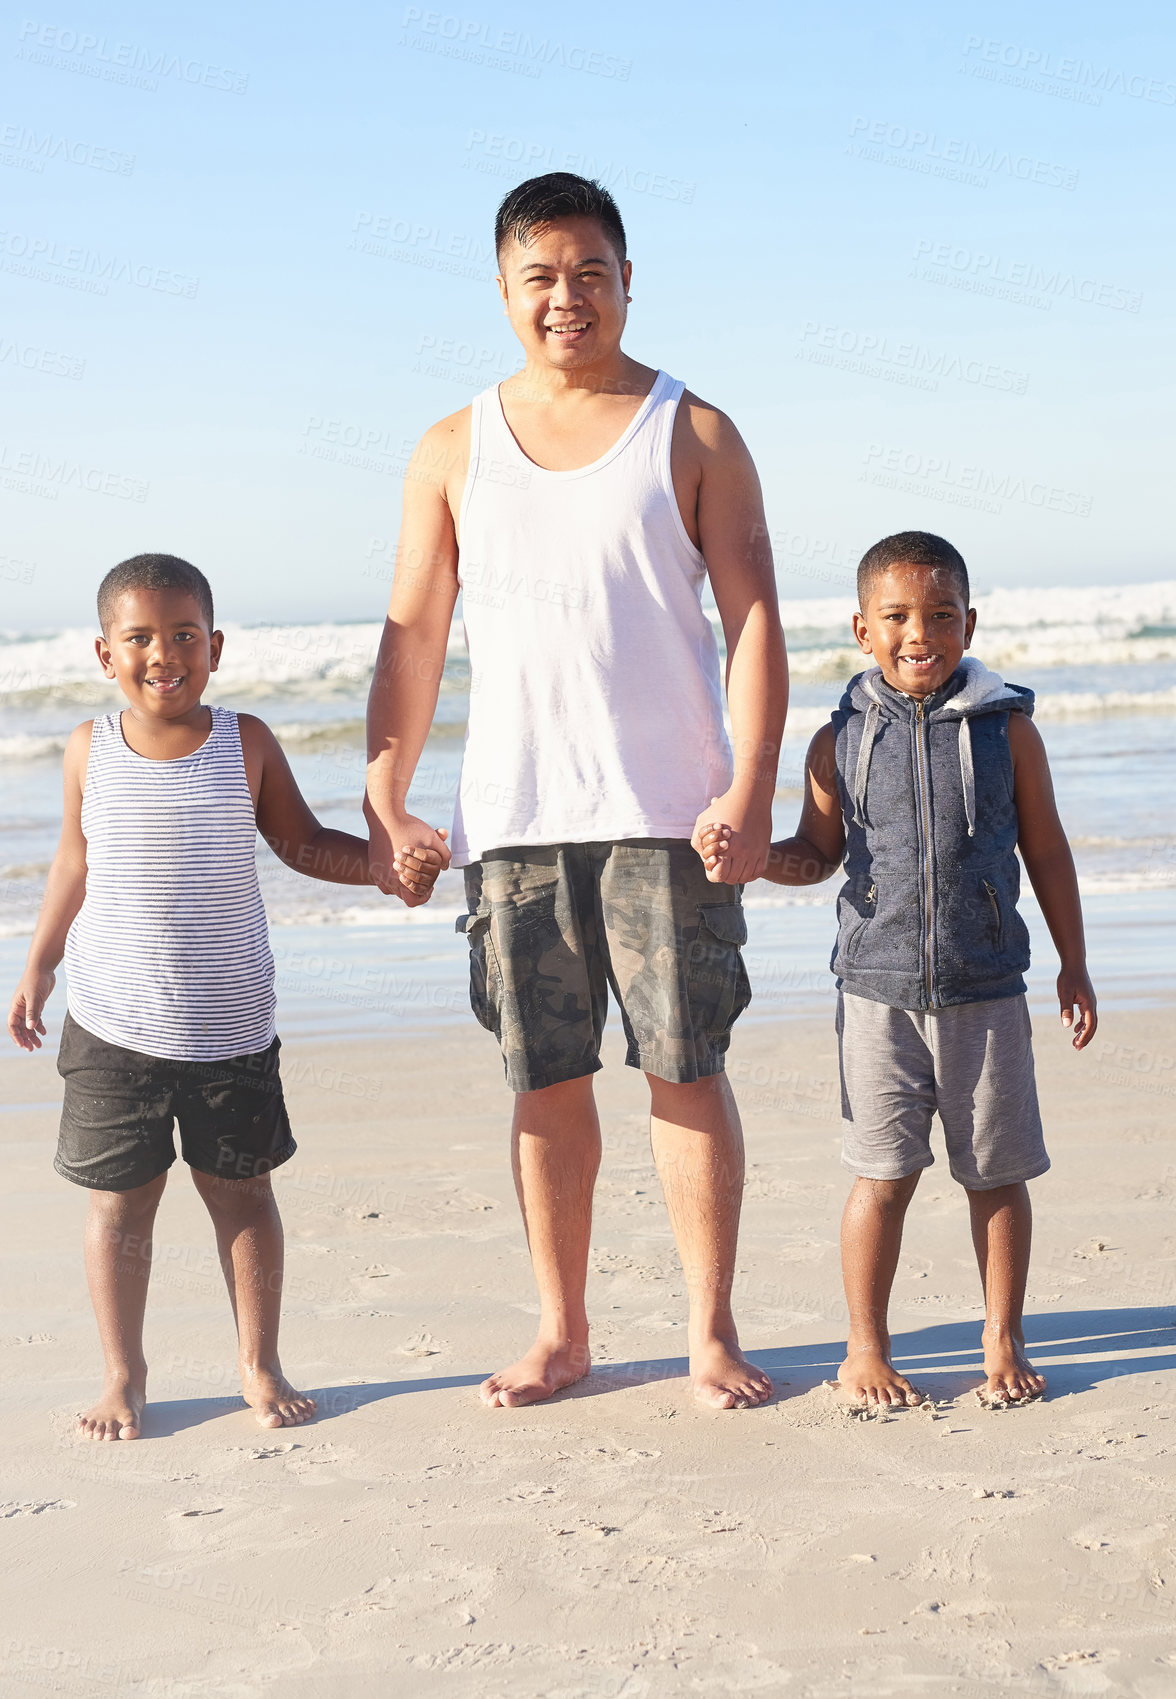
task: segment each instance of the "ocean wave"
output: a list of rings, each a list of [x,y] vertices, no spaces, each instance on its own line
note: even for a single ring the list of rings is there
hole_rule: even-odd
[[[1176,713],[1176,686],[1165,690],[1138,692],[1126,690],[1113,690],[1102,692],[1069,692],[1038,695],[1035,706],[1035,717],[1044,720],[1067,720],[1096,719],[1113,716],[1168,714]]]
[[[977,596],[977,654],[998,671],[1066,665],[1134,665],[1176,660],[1176,580],[1155,583],[1057,588],[999,588]],[[286,696],[315,700],[366,693],[383,626],[375,620],[354,624],[315,622],[250,626],[225,624],[226,641],[220,669],[210,684],[210,699],[248,700]],[[0,635],[0,704],[55,700],[106,705],[113,690],[100,673],[94,653],[94,629],[77,627],[34,636]],[[805,681],[842,680],[861,668],[862,658],[849,633],[855,598],[841,596],[811,601],[784,600],[780,612],[790,643],[794,676]],[[455,616],[448,638],[443,690],[457,693],[467,688],[468,674],[461,620]],[[707,615],[718,629],[718,614],[710,607]]]
[[[67,735],[40,735],[27,734],[0,737],[0,765],[14,764],[59,758],[65,750]]]

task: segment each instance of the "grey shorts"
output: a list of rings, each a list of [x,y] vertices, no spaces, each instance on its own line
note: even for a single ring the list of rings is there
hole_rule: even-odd
[[[626,1064],[677,1084],[722,1072],[732,1024],[751,999],[741,948],[747,935],[739,887],[708,883],[701,859],[686,840],[652,839],[497,849],[464,870],[468,912],[456,923],[470,943],[471,1003],[479,1021],[499,1038],[509,1087],[517,1092],[539,1089],[596,1072],[610,986],[619,1006],[627,1043]]]
[[[861,1177],[881,1180],[898,1179],[934,1163],[929,1134],[934,1112],[941,1118],[952,1177],[969,1190],[985,1190],[1032,1179],[1048,1170],[1035,1084],[1030,1021],[1025,995],[925,1011],[909,1011],[840,992],[837,1013],[843,1116],[843,1164]]]

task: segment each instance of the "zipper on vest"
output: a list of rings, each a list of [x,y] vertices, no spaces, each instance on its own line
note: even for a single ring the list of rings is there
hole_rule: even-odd
[[[923,907],[923,971],[928,1009],[937,1007],[933,974],[933,872],[931,858],[931,827],[928,768],[929,763],[924,745],[924,704],[920,700],[915,706],[915,771],[918,821],[921,839],[921,891]]]
[[[997,948],[1001,949],[1003,942],[1003,921],[995,887],[989,880],[983,879],[982,883],[992,909],[996,927],[997,943]]]

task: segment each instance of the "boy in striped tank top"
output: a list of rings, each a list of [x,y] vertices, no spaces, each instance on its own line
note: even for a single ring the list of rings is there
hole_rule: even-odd
[[[268,1173],[295,1152],[279,1074],[273,963],[254,857],[258,831],[287,865],[316,878],[343,884],[370,884],[367,841],[320,825],[304,801],[275,736],[260,720],[200,701],[223,648],[208,583],[198,570],[173,556],[146,554],[113,568],[99,588],[98,661],[126,698],[126,709],[76,727],[66,747],[64,827],[25,970],[11,1005],[8,1030],[21,1049],[36,1050],[46,1032],[42,1013],[64,956],[68,979],[68,1005],[58,1059],[65,1095],[55,1168],[92,1193],[85,1238],[87,1278],[104,1351],[105,1381],[100,1399],[79,1419],[78,1436],[104,1440],[139,1438],[147,1390],[142,1338],[154,1219],[174,1157],[173,1120],[179,1121],[182,1153],[211,1216],[237,1327],[243,1395],[264,1428],[300,1424],[314,1416],[315,1402],[285,1379],[277,1352],[284,1236]],[[400,888],[427,896],[441,862],[437,854],[397,862]]]

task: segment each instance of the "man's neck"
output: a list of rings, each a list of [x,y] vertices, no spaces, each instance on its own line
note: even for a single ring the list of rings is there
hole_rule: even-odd
[[[503,384],[508,399],[517,404],[556,405],[563,401],[601,396],[643,396],[648,393],[656,376],[655,370],[632,359],[618,348],[613,356],[588,366],[571,369],[558,368],[530,357],[522,371]]]

